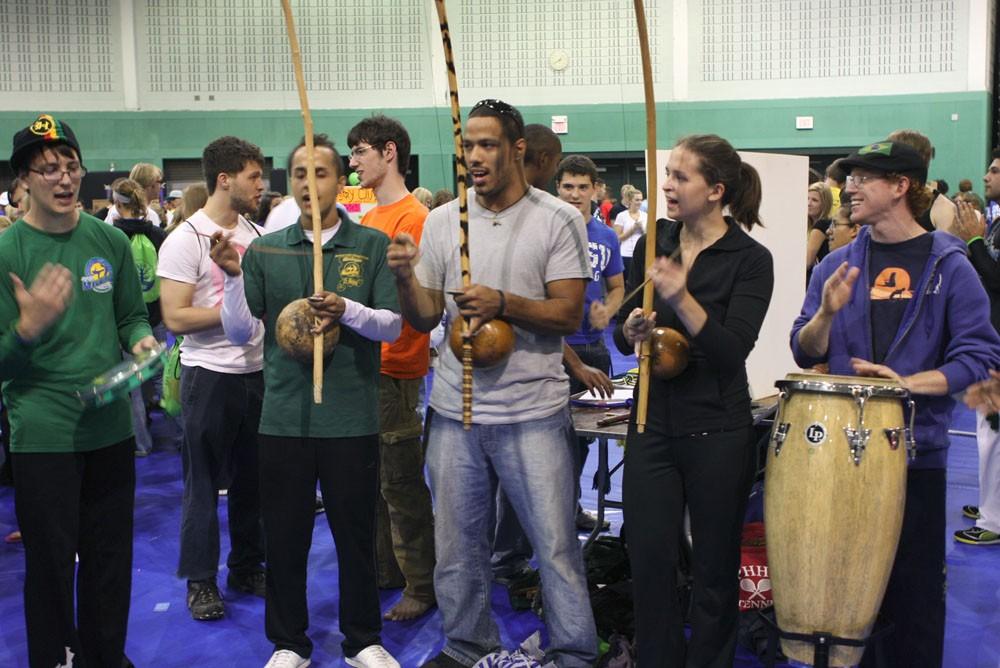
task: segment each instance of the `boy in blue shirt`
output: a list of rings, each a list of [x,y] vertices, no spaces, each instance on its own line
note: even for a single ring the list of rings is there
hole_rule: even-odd
[[[580,155],[570,155],[561,161],[556,171],[557,194],[559,198],[577,208],[587,222],[588,249],[592,274],[586,288],[583,320],[579,329],[564,340],[564,364],[570,377],[570,393],[574,394],[587,389],[609,395],[613,391],[608,377],[611,373],[611,356],[604,342],[604,330],[620,306],[624,295],[624,268],[618,239],[614,231],[606,225],[600,215],[591,213],[591,204],[598,178],[597,167],[590,158]],[[583,510],[578,504],[576,524],[579,530],[592,531],[597,519]],[[589,440],[578,438],[579,448],[576,477],[578,483],[589,452]],[[581,490],[577,484],[577,499]]]

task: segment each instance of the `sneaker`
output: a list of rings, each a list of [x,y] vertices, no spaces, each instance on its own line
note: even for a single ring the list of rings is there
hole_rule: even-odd
[[[962,508],[962,513],[964,517],[975,520],[979,520],[981,517],[980,512],[978,506],[970,505],[964,505]]]
[[[279,650],[274,652],[264,668],[307,668],[311,663],[310,659],[301,656],[291,650]]]
[[[322,496],[317,494],[315,498],[315,505],[314,509],[316,514],[322,514],[325,510],[324,504]]]
[[[592,532],[597,525],[597,515],[582,509],[578,509],[575,521],[577,530],[583,532]],[[605,520],[601,527],[601,532],[610,530],[610,522]]]
[[[382,645],[370,645],[353,657],[345,657],[346,664],[358,668],[401,668],[398,662]]]
[[[467,668],[464,664],[442,652],[420,666],[423,668]]]
[[[963,543],[973,545],[993,545],[1000,544],[1000,534],[975,526],[968,529],[957,531],[954,535],[956,540]]]
[[[187,602],[188,607],[194,620],[203,621],[218,620],[224,616],[225,608],[223,600],[214,579],[198,581],[188,581]]]
[[[230,571],[227,576],[227,588],[236,591],[247,594],[251,594],[263,598],[266,596],[266,579],[264,570],[257,570],[253,571],[240,573]]]

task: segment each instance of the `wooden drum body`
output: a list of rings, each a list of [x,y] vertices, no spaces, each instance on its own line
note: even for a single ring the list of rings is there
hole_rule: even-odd
[[[908,452],[912,453],[912,401],[900,383],[886,379],[812,374],[791,374],[776,383],[781,397],[767,457],[765,480],[765,520],[769,568],[778,626],[784,632],[804,634],[826,633],[836,637],[863,640],[869,635],[885,591],[898,544],[904,508]],[[830,666],[858,665],[864,648],[833,644],[829,653]],[[811,643],[782,639],[782,649],[791,660],[812,664],[815,649]],[[908,413],[911,423],[908,430],[903,416]]]

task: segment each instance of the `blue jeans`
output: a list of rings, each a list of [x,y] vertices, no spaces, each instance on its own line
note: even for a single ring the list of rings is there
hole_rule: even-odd
[[[568,407],[549,417],[529,422],[498,425],[475,425],[467,432],[459,422],[435,413],[430,426],[427,459],[435,505],[435,541],[436,549],[435,590],[447,641],[443,652],[467,666],[500,647],[499,632],[491,614],[490,519],[498,482],[509,499],[538,557],[550,644],[546,656],[561,668],[592,666],[597,657],[596,633],[584,573],[581,547],[576,535],[573,462],[566,444],[571,426]]]
[[[136,446],[135,451],[144,455],[150,454],[153,449],[152,437],[147,424],[147,417],[144,397],[141,389],[136,389],[130,393],[129,397],[131,406],[132,418],[132,424],[135,437]]]
[[[532,554],[531,547],[518,520],[505,494],[501,491],[497,497],[496,525],[491,562],[494,576],[498,578],[509,577],[528,567]],[[583,344],[570,344],[583,363],[598,369],[609,375],[612,373],[611,356],[602,338],[593,343]],[[580,510],[579,501],[581,493],[580,478],[589,455],[590,443],[592,439],[577,438],[574,431],[570,436],[569,446],[573,455],[576,507]],[[587,389],[581,382],[570,376],[570,395]]]

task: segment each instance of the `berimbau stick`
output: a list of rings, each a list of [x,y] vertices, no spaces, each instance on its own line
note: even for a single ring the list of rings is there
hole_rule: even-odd
[[[467,168],[462,140],[461,112],[459,102],[457,76],[444,0],[435,0],[448,75],[448,79],[455,148],[459,209],[461,275],[463,288],[469,288],[471,281],[468,241],[469,226],[468,207]],[[470,319],[462,317],[461,322],[463,335],[462,356],[463,371],[462,382],[462,404],[463,426],[467,431],[472,427],[472,396],[473,374],[472,346],[470,335]]]
[[[316,178],[313,122],[309,106],[300,49],[289,0],[281,0],[291,52],[295,77],[303,120],[307,161],[307,186],[309,194],[313,235],[313,263],[314,293],[322,292],[323,286],[322,226],[320,215]],[[313,350],[313,400],[315,404],[322,404],[323,374],[323,333],[314,335]],[[315,324],[320,322],[318,317]]]
[[[653,265],[656,255],[656,186],[657,172],[656,147],[656,108],[653,87],[652,68],[646,19],[644,9],[643,0],[633,0],[637,24],[641,56],[646,118],[646,166],[648,202],[646,239],[644,265],[647,271]],[[639,383],[636,412],[637,433],[644,433],[648,406],[649,382],[651,367],[651,337],[647,337],[641,344],[639,354]],[[654,289],[653,285],[647,281],[643,293],[643,313],[647,316],[652,312]]]

